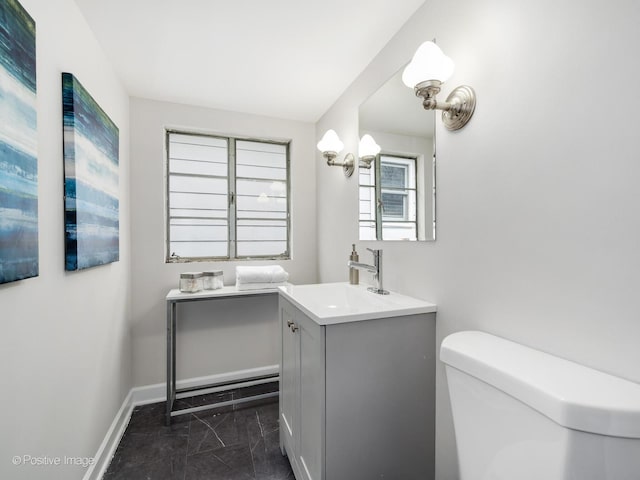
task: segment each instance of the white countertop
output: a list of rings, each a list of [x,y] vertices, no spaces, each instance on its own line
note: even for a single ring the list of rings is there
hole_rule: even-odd
[[[226,286],[222,288],[213,290],[204,290],[193,293],[184,293],[177,289],[170,290],[166,297],[166,301],[184,301],[202,299],[224,297],[229,297],[264,294],[279,294],[277,287],[267,289],[245,290],[238,290],[235,285],[233,286]]]
[[[411,297],[392,292],[388,295],[381,295],[367,291],[368,285],[352,285],[348,283],[325,283],[327,284],[291,285],[279,287],[281,295],[300,309],[320,325],[328,325],[365,320],[436,312],[436,305]]]

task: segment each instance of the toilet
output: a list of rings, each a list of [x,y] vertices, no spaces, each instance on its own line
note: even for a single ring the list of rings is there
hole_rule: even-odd
[[[640,385],[484,332],[464,331],[447,336],[441,344],[440,359],[444,362],[453,415],[461,480],[640,480]]]

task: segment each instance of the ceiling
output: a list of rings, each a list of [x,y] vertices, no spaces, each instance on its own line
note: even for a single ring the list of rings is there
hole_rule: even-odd
[[[124,84],[129,94],[133,96],[209,107],[301,121],[315,122],[322,116],[425,0],[180,0],[75,0]]]

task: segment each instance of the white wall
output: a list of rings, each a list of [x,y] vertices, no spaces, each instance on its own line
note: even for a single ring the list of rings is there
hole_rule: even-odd
[[[22,5],[36,21],[37,63],[39,238],[40,273],[38,277],[0,286],[0,322],[2,326],[0,345],[0,376],[2,383],[0,399],[0,477],[9,479],[81,479],[86,469],[79,466],[13,466],[12,456],[57,457],[92,457],[96,452],[119,407],[131,387],[131,352],[129,326],[130,308],[129,149],[129,99],[73,0],[21,0]],[[61,75],[63,71],[72,72],[117,125],[120,132],[120,262],[67,274],[64,269],[64,236]]]
[[[478,104],[472,121],[461,131],[450,133],[437,120],[437,240],[433,243],[378,243],[384,250],[385,287],[438,303],[437,328],[439,341],[450,332],[467,329],[484,330],[640,383],[640,324],[636,299],[640,286],[640,145],[634,113],[640,106],[640,97],[631,93],[640,81],[640,65],[635,51],[640,43],[640,4],[631,0],[554,2],[550,0],[514,2],[504,0],[460,1],[432,0],[419,10],[317,124],[316,139],[328,128],[335,128],[349,150],[357,151],[357,109],[359,104],[409,59],[422,41],[436,37],[441,48],[456,61],[456,73],[443,88],[443,95],[459,84],[470,84],[477,92]],[[345,280],[348,273],[343,261],[357,235],[357,175],[346,181],[339,170],[318,164],[318,240],[320,281]],[[457,479],[455,444],[444,369],[437,364],[437,420],[436,479]]]
[[[314,128],[312,124],[183,105],[133,98],[131,104],[132,262],[133,294],[133,357],[135,386],[165,382],[165,296],[171,288],[178,288],[179,272],[223,269],[226,284],[235,284],[235,265],[278,263],[289,272],[291,283],[313,283],[317,280],[316,249]],[[276,262],[203,262],[184,264],[165,264],[165,128],[177,128],[194,131],[277,139],[290,139],[292,242],[292,260]],[[178,328],[178,379],[189,378],[278,364],[278,355],[276,305],[273,300],[255,299],[250,302],[243,298],[241,310],[228,301],[209,302],[186,306]],[[256,319],[261,311],[271,312]]]

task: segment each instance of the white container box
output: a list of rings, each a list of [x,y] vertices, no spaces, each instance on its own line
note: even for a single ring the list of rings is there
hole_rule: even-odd
[[[180,274],[180,291],[184,293],[193,293],[198,292],[202,290],[203,284],[202,278],[203,276],[202,272],[185,272]]]
[[[203,288],[206,290],[210,290],[221,289],[224,285],[223,274],[223,270],[216,270],[212,271],[207,271],[203,272]]]

